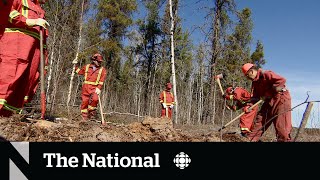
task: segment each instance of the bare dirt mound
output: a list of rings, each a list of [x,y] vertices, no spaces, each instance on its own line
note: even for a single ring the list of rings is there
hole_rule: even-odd
[[[237,132],[237,128],[231,128],[222,132],[218,132],[216,127],[210,127],[207,125],[198,126],[192,125],[173,125],[169,119],[147,117],[139,121],[132,119],[126,117],[126,121],[119,121],[122,119],[116,118],[113,122],[109,122],[105,125],[101,125],[101,122],[95,121],[80,122],[80,120],[70,120],[63,118],[57,119],[53,121],[35,120],[23,120],[19,117],[12,117],[10,118],[0,118],[0,141],[18,141],[41,142],[248,142],[246,138],[241,137]],[[306,129],[298,141],[311,142],[320,142],[320,130],[310,130]],[[273,129],[269,129],[261,139],[264,142],[274,142],[275,140]],[[297,129],[294,129],[292,134],[295,135]]]
[[[216,142],[221,141],[217,134],[211,133],[206,135],[203,133],[195,133],[185,132],[180,129],[175,129],[171,121],[167,119],[159,118],[153,118],[147,117],[141,122],[134,122],[129,124],[117,123],[109,123],[106,125],[101,125],[101,123],[94,121],[83,122],[77,121],[63,120],[53,122],[40,120],[36,121],[31,120],[23,121],[15,117],[11,118],[0,118],[0,136],[4,139],[11,141],[47,142]]]

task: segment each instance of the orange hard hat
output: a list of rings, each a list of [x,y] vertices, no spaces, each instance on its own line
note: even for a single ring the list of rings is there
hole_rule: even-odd
[[[251,63],[247,63],[242,66],[242,71],[245,76],[249,70],[255,65]]]
[[[172,84],[171,83],[167,83],[166,85],[167,89],[171,89],[172,88]]]
[[[232,94],[234,90],[234,88],[232,87],[228,87],[225,92],[227,93],[225,94]]]
[[[101,54],[97,53],[95,54],[91,57],[92,60],[96,60],[100,62],[104,61],[103,60],[103,58]]]

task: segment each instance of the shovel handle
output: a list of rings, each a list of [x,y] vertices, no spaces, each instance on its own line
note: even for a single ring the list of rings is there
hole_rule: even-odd
[[[99,101],[99,106],[102,120],[102,124],[105,124],[104,116],[102,108],[101,100],[100,95],[98,95]]]
[[[40,68],[40,81],[41,105],[41,119],[45,119],[46,105],[46,99],[45,90],[44,81],[45,83],[44,76],[44,62],[43,41],[43,29],[44,28],[40,27],[40,62],[39,66],[40,64],[39,70]]]
[[[220,78],[216,78],[216,82],[218,83],[220,90],[223,96],[224,92],[223,89],[221,85]]]
[[[170,117],[168,115],[168,107],[166,107],[166,117]]]
[[[244,112],[243,112],[236,117],[226,124],[221,128],[218,130],[220,131],[225,128],[233,122],[235,121],[243,115],[246,113]],[[250,107],[249,110],[251,110],[255,107],[259,105],[259,104],[263,102],[263,100],[259,100],[259,101]]]

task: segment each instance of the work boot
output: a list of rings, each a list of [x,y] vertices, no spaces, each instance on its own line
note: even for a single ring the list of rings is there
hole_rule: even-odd
[[[242,132],[238,133],[240,132],[236,132],[235,135],[237,135],[237,136],[241,142],[250,142],[249,138],[247,137],[247,133]]]
[[[247,133],[249,132],[245,131],[241,131],[241,133],[240,133],[242,137],[246,137],[247,139],[248,134]]]
[[[96,110],[92,111],[90,113],[90,119],[89,117],[90,120],[94,120],[94,121],[99,119],[98,115],[96,111]]]
[[[82,116],[82,120],[79,122],[87,122],[88,121],[88,117],[86,116]]]

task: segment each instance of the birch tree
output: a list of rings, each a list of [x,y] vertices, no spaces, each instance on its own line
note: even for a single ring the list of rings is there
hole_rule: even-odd
[[[173,91],[174,97],[175,103],[176,103],[174,107],[175,107],[175,122],[177,125],[178,121],[178,105],[176,85],[176,75],[175,70],[174,47],[174,22],[173,13],[172,0],[169,0],[170,8],[170,14],[171,26],[170,30],[171,48],[171,63],[172,73]]]
[[[82,0],[81,6],[81,10],[79,22],[79,36],[78,40],[77,49],[74,61],[78,62],[78,60],[80,49],[82,37],[83,20],[84,7],[85,1],[86,0]],[[69,84],[69,89],[67,99],[67,107],[70,115],[69,104],[71,97],[73,82],[74,77],[75,73],[75,70],[76,64],[74,64],[72,69],[71,76]]]

